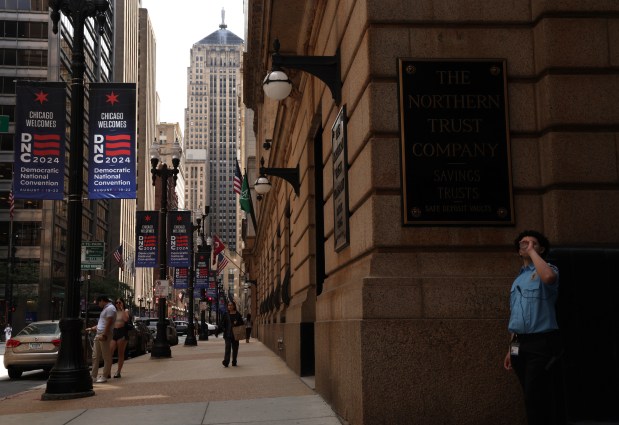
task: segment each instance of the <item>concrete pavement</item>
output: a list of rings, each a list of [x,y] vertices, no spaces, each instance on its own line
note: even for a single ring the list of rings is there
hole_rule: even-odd
[[[223,339],[210,337],[208,341],[198,341],[197,347],[172,346],[172,359],[152,359],[149,354],[125,361],[121,379],[111,379],[106,383],[93,385],[95,396],[69,400],[41,401],[46,385],[0,400],[0,423],[27,423],[32,425],[91,424],[127,423],[134,425],[146,424],[191,425],[205,424],[308,425],[339,425],[343,424],[325,401],[313,391],[311,380],[305,382],[293,373],[281,359],[254,338],[249,344],[241,341],[237,367],[224,368],[222,364],[224,345]],[[116,371],[116,363],[111,372]]]

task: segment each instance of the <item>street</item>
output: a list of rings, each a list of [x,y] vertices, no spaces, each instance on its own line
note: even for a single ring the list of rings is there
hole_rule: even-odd
[[[8,373],[3,364],[5,347],[5,343],[3,341],[0,345],[0,399],[46,384],[48,376],[48,374],[41,370],[25,372],[20,380],[10,380]]]

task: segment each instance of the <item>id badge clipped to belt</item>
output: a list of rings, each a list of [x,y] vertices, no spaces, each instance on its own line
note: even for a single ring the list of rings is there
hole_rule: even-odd
[[[510,355],[513,356],[518,356],[519,354],[519,347],[520,345],[517,339],[515,339],[511,341],[510,346]]]

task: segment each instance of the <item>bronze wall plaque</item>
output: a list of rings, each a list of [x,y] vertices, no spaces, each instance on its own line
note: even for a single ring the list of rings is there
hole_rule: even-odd
[[[349,215],[348,192],[348,187],[347,138],[347,133],[346,129],[347,125],[346,109],[345,104],[338,114],[332,127],[332,151],[333,173],[333,193],[334,215],[334,246],[336,253],[349,245]]]
[[[421,60],[400,58],[398,62],[401,144],[402,208],[404,225],[478,224],[514,224],[512,190],[505,66],[505,60]]]

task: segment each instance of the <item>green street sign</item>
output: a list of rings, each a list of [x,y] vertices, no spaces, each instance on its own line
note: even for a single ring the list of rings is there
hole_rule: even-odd
[[[83,241],[81,247],[81,270],[98,270],[103,269],[104,264],[105,252],[105,242],[93,241]]]
[[[7,115],[0,115],[0,133],[8,133],[9,129],[9,116]]]

